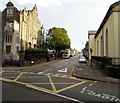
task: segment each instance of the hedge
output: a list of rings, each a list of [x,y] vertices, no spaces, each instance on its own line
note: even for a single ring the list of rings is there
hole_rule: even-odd
[[[41,49],[29,48],[30,49],[26,49],[25,52],[25,58],[26,60],[33,59],[33,58],[36,59],[42,59],[46,58],[44,59],[48,58],[49,54],[47,50],[45,49]]]

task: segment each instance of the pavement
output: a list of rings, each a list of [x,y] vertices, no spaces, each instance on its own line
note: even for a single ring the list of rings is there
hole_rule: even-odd
[[[120,79],[115,78],[111,77],[107,74],[105,73],[104,69],[97,68],[93,63],[91,68],[91,62],[89,61],[86,62],[88,63],[79,63],[79,64],[73,71],[72,75],[75,77],[84,79],[93,80],[104,82],[113,83],[120,84]]]
[[[21,70],[32,68],[40,67],[48,65],[52,63],[54,63],[60,60],[58,59],[59,60],[55,60],[48,62],[42,62],[42,63],[29,66],[20,67],[16,66],[6,66],[1,68],[4,69],[10,69],[8,70],[12,69]]]

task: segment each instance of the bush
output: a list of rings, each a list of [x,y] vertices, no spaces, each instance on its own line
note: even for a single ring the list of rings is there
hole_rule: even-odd
[[[49,55],[48,51],[45,49],[40,49],[28,48],[30,49],[26,49],[25,52],[25,58],[26,60],[33,59],[44,59],[48,57]]]

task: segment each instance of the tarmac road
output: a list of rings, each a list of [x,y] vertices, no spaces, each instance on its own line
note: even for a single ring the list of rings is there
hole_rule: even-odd
[[[52,95],[59,96],[70,101],[78,102],[97,101],[109,101],[113,102],[115,101],[120,102],[120,100],[118,94],[118,88],[120,85],[118,84],[103,82],[96,81],[92,80],[80,79],[74,77],[73,78],[71,74],[73,69],[78,63],[78,58],[77,56],[69,59],[59,60],[59,61],[48,64],[41,67],[32,67],[28,69],[14,70],[15,69],[5,70],[1,71],[2,75],[2,78],[0,78],[3,81],[8,82],[7,87],[12,84],[13,87],[15,86],[17,88],[15,89],[13,88],[13,89],[14,91],[12,95],[9,91],[6,91],[5,90],[3,85],[3,94],[4,92],[5,91],[5,96],[9,97],[10,94],[11,98],[8,98],[12,101],[14,101],[13,96],[18,92],[16,91],[21,91],[23,90],[26,94],[29,90],[29,94],[34,94],[33,89],[37,90],[38,95],[42,95],[43,98],[39,99],[41,101],[45,100],[45,98],[47,98]],[[29,96],[27,94],[25,97],[24,95],[24,100],[27,101],[29,100]],[[53,96],[54,97],[50,98],[51,101],[58,100],[60,100]],[[22,85],[26,87],[23,89],[19,86]],[[22,94],[19,98],[19,100],[22,100]],[[30,99],[34,101],[34,99],[30,98]],[[17,84],[19,84],[20,85],[15,85]],[[16,90],[19,89],[21,90]],[[31,90],[32,88],[32,92]]]

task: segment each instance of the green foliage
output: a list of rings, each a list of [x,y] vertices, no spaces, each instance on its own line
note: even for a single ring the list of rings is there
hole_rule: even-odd
[[[30,49],[26,49],[25,52],[25,59],[29,60],[30,59],[34,59],[32,58],[36,59],[47,58],[49,55],[48,51],[45,49],[41,49],[29,48]]]
[[[51,48],[55,47],[55,49],[59,50],[63,49],[70,48],[71,42],[68,36],[67,31],[63,28],[52,27],[54,28],[50,29],[49,30],[48,36],[49,35],[47,39],[47,46]]]

